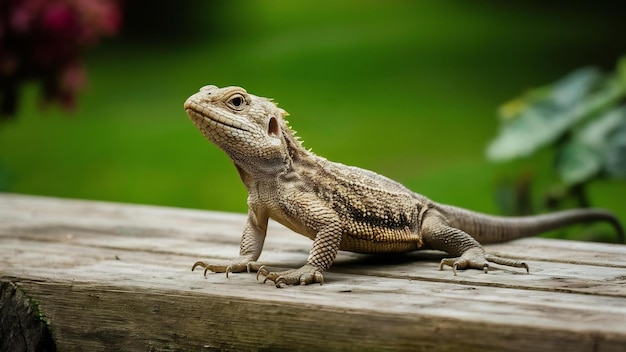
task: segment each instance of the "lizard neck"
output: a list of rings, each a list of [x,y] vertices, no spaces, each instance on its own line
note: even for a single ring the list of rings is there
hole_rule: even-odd
[[[291,167],[300,163],[305,162],[313,158],[314,154],[310,151],[306,150],[302,144],[294,134],[293,130],[289,128],[283,130],[283,135],[285,142],[286,149],[288,156],[288,162]]]
[[[241,161],[231,157],[234,163],[242,181],[248,188],[254,187],[259,182],[271,182],[281,179],[292,179],[303,168],[314,168],[316,156],[305,148],[289,127],[285,124],[282,129],[284,145],[284,151],[280,160],[245,160]]]

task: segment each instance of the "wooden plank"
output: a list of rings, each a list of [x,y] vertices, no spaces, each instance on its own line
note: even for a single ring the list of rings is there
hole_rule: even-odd
[[[85,202],[65,201],[66,212],[60,214],[57,210],[45,212],[40,209],[59,209],[54,200],[47,199],[38,209],[29,209],[39,214],[36,218],[29,219],[27,224],[11,230],[23,240],[29,239],[50,242],[73,243],[95,248],[118,248],[119,252],[140,250],[185,255],[197,255],[181,265],[189,265],[199,259],[227,260],[238,253],[239,236],[245,222],[245,216],[237,214],[214,213],[188,210],[168,209],[146,206],[133,206],[129,211],[121,213],[115,204],[89,202],[84,208],[80,206]],[[529,261],[533,274],[529,276],[517,269],[492,270],[490,274],[485,276],[475,271],[467,271],[457,277],[436,270],[438,260],[443,256],[438,253],[419,253],[402,256],[365,256],[348,253],[341,254],[332,270],[356,274],[449,282],[463,281],[476,284],[524,287],[528,289],[545,290],[553,289],[584,293],[593,293],[624,296],[625,284],[624,271],[619,268],[626,265],[624,247],[597,243],[534,239],[523,239],[510,244],[492,245],[487,248],[500,255],[524,258],[519,252],[528,249],[524,253],[536,260],[538,256],[543,262]],[[311,242],[275,223],[270,226],[270,233],[261,259],[271,265],[283,267],[295,267],[301,265],[306,259]],[[547,270],[545,261],[554,256],[564,257],[573,252],[580,259],[575,262],[585,264],[550,262]],[[62,218],[62,214],[82,214],[80,221],[69,222]],[[601,258],[610,258],[611,267],[596,266],[600,257],[600,263],[607,263]],[[19,198],[16,203],[4,210],[21,209],[20,203],[24,198]],[[25,212],[18,210],[13,218],[18,218]],[[207,242],[203,245],[190,244],[189,241]],[[51,248],[46,248],[49,257]],[[34,251],[33,256],[42,256]],[[146,224],[143,228],[136,224]],[[159,227],[161,223],[167,226]]]
[[[616,246],[612,244],[594,243],[575,241],[553,239],[552,241],[546,241],[536,238],[528,238],[515,243],[515,253],[511,252],[509,244],[494,244],[489,246],[490,250],[495,253],[506,253],[508,256],[521,259],[530,259],[534,260],[556,262],[593,265],[608,267],[626,268],[626,262],[624,258],[623,246]]]
[[[530,275],[507,269],[495,270],[487,274],[476,271],[463,271],[456,277],[449,271],[437,271],[439,253],[430,252],[397,257],[378,257],[341,253],[336,265],[325,275],[326,284],[281,289],[257,283],[253,274],[207,275],[190,271],[190,264],[199,259],[226,259],[236,254],[245,216],[238,214],[0,194],[0,280],[14,282],[39,303],[53,330],[60,350],[149,349],[292,349],[297,348],[397,350],[431,349],[446,350],[516,350],[621,351],[626,344],[626,246],[537,239],[528,239],[494,247],[500,255],[519,255],[522,247],[538,256],[556,251],[565,259],[570,252],[582,258],[574,262],[532,257]],[[262,258],[279,267],[295,267],[305,262],[311,241],[273,223]],[[612,257],[610,265],[601,262]]]

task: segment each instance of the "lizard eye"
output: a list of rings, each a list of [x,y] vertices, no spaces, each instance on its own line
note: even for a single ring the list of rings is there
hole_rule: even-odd
[[[246,101],[244,97],[240,94],[236,94],[229,98],[228,102],[227,103],[232,109],[240,111],[243,110],[244,106],[246,105]]]

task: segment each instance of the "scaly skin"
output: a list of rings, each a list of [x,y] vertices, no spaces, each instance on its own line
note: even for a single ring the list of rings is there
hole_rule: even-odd
[[[187,114],[204,136],[227,153],[235,165],[248,192],[248,220],[242,236],[239,258],[227,263],[194,263],[192,270],[199,266],[214,272],[229,272],[256,271],[277,286],[323,282],[323,274],[332,264],[339,249],[361,253],[400,253],[423,249],[438,249],[446,252],[453,257],[441,260],[440,268],[451,266],[455,275],[457,269],[475,268],[487,271],[491,262],[503,265],[528,269],[527,263],[487,254],[480,243],[503,242],[536,234],[576,223],[601,220],[609,221],[623,239],[623,230],[619,222],[609,211],[591,209],[582,209],[537,216],[510,218],[486,215],[451,206],[438,204],[390,179],[370,171],[329,161],[312,153],[304,148],[284,119],[288,114],[268,99],[249,94],[241,87],[204,86],[184,103]],[[262,250],[269,217],[314,241],[306,265],[300,268],[281,272],[271,272],[257,262]]]

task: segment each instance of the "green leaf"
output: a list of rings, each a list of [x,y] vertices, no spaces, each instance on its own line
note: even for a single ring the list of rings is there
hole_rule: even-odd
[[[517,102],[518,106],[524,106],[516,116],[511,116],[502,123],[499,135],[491,142],[487,149],[487,155],[490,160],[499,161],[507,160],[530,155],[540,148],[554,142],[565,133],[581,122],[597,114],[615,103],[624,93],[624,88],[615,77],[604,78],[596,68],[585,68],[573,72],[553,85],[550,94],[531,94],[527,95],[535,98],[543,96],[535,101],[529,101],[524,104]]]
[[[611,176],[622,178],[626,177],[626,106],[621,106],[607,112],[578,129],[573,135],[571,140],[558,151],[556,168],[564,183],[570,185],[586,181],[603,169]]]
[[[626,106],[620,106],[605,113],[580,128],[574,136],[573,138],[581,143],[586,145],[596,150],[600,151],[605,149],[610,136],[622,125],[626,122]]]
[[[626,118],[611,136],[608,141],[605,153],[605,168],[609,176],[619,178],[626,178]]]
[[[592,89],[597,82],[602,78],[602,74],[599,69],[592,67],[586,67],[574,71],[558,81],[553,86],[551,94],[551,99],[554,104],[561,107],[568,108],[575,105],[579,100],[584,98]]]
[[[588,146],[577,142],[570,142],[563,146],[559,151],[556,163],[556,169],[564,183],[569,186],[579,183],[583,183],[597,174],[602,169],[602,159],[599,153]]]
[[[525,110],[521,117],[508,121],[502,128],[500,134],[489,146],[487,152],[488,157],[493,160],[502,160],[511,159],[517,157],[530,155],[539,147],[553,138],[553,128],[550,127],[550,120],[549,116],[555,113],[554,109],[550,105],[542,104],[536,104]]]

